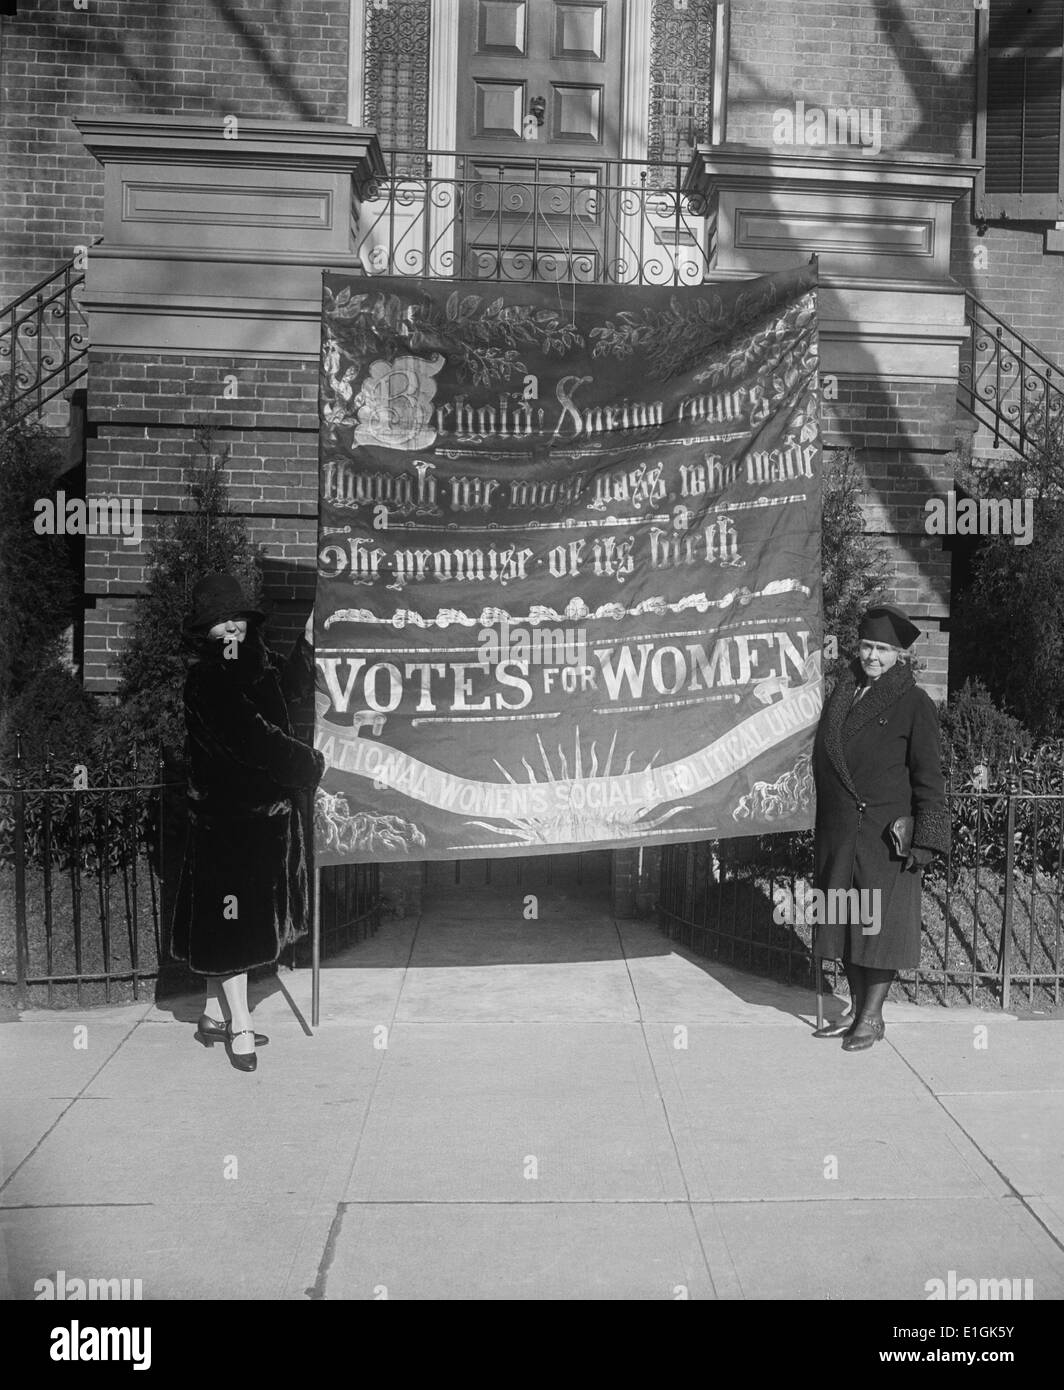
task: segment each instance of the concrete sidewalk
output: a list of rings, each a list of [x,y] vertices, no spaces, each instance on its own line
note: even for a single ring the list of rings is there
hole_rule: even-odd
[[[321,1026],[309,1036],[310,972],[283,972],[260,992],[254,1020],[271,1037],[254,1076],[235,1072],[219,1046],[207,1051],[192,1039],[200,998],[77,1013],[32,1013],[0,1027],[0,1297],[28,1299],[40,1278],[140,1278],[144,1297],[229,1299],[522,1298],[926,1299],[930,1279],[1031,1279],[1036,1300],[1064,1298],[1064,1021],[1023,1022],[992,1012],[887,1006],[887,1040],[861,1055],[809,1036],[814,997],[687,955],[649,924],[614,922],[592,890],[541,889],[538,922],[522,918],[522,889],[433,889],[431,914],[391,925],[323,970]]]

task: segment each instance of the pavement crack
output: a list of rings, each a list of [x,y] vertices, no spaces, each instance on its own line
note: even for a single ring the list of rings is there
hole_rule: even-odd
[[[117,1055],[145,1020],[141,1018],[136,1020],[125,1035],[121,1038],[113,1050],[87,1079],[79,1091],[63,1108],[52,1123],[40,1138],[0,1184],[0,1196],[5,1191],[22,1169],[36,1155],[70,1110],[72,1106],[84,1097],[84,1093]]]
[[[675,1163],[684,1191],[684,1199],[679,1205],[685,1206],[702,1257],[706,1275],[716,1300],[720,1297],[713,1275],[704,1241],[693,1211],[690,1191],[678,1143],[647,1032],[647,1024],[644,1018],[622,933],[618,920],[614,916],[614,925],[617,936],[619,950],[625,966],[637,1011],[637,1019],[644,1048],[656,1088],[657,1100],[661,1110],[671,1146]],[[733,1273],[737,1275],[733,1264]]]
[[[947,1118],[966,1138],[983,1160],[997,1175],[1009,1190],[1009,1194],[1019,1202],[1030,1216],[1046,1233],[1058,1249],[1064,1252],[1064,1242],[1031,1205],[998,1163],[996,1163],[960,1120],[945,1104],[941,1096],[933,1090],[930,1084],[892,1043],[892,1049]]]

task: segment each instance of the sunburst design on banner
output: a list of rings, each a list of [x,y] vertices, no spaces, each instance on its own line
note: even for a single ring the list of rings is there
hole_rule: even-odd
[[[579,843],[617,839],[633,832],[654,829],[692,806],[677,806],[659,815],[650,816],[661,799],[610,806],[588,806],[586,795],[576,796],[580,788],[599,779],[602,797],[607,799],[610,775],[624,776],[633,772],[634,752],[629,752],[621,769],[614,775],[614,763],[618,731],[614,731],[604,765],[600,768],[596,740],[591,743],[586,769],[581,749],[580,729],[577,725],[574,736],[572,771],[565,750],[559,743],[556,756],[557,773],[540,735],[535,736],[543,766],[540,774],[524,756],[521,761],[529,783],[549,788],[568,787],[568,805],[552,805],[540,813],[517,817],[505,817],[510,827],[474,820],[467,824],[511,838],[514,844],[543,845],[571,842]],[[518,785],[518,779],[496,759],[492,761],[511,785]],[[639,772],[650,771],[662,751],[658,748]]]

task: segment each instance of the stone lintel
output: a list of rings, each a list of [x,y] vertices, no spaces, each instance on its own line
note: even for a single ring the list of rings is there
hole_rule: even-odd
[[[102,351],[138,350],[276,356],[309,356],[318,353],[322,269],[362,270],[356,251],[361,203],[386,171],[375,132],[337,123],[268,121],[238,117],[227,139],[225,117],[116,116],[75,120],[87,148],[105,168],[104,240],[90,250],[82,302],[90,318],[91,344]]]
[[[870,154],[846,147],[809,147],[700,146],[693,155],[684,188],[702,201],[716,228],[713,279],[745,278],[791,267],[816,254],[819,263],[822,371],[847,376],[922,378],[931,381],[957,381],[960,349],[967,340],[963,288],[950,277],[952,205],[971,190],[979,164],[922,153]]]

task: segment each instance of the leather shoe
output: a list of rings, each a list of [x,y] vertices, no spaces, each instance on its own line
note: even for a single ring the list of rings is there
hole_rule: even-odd
[[[885,1023],[882,1019],[859,1022],[854,1031],[845,1036],[842,1046],[843,1050],[851,1051],[864,1050],[872,1047],[874,1043],[883,1039],[885,1034]]]
[[[202,1014],[199,1019],[195,1036],[204,1046],[211,1047],[216,1041],[224,1043],[230,1036],[230,1023],[214,1021],[206,1014]],[[257,1047],[266,1045],[269,1041],[269,1036],[255,1032],[255,1043]]]
[[[254,1072],[257,1067],[257,1054],[253,1051],[246,1054],[235,1054],[232,1044],[235,1037],[246,1035],[254,1036],[253,1031],[249,1030],[239,1030],[235,1033],[230,1032],[225,1044],[230,1063],[234,1068],[243,1072]]]
[[[812,1036],[818,1038],[832,1038],[845,1036],[854,1028],[855,1020],[853,1015],[847,1014],[833,1022],[827,1022],[820,1028],[814,1030]]]

